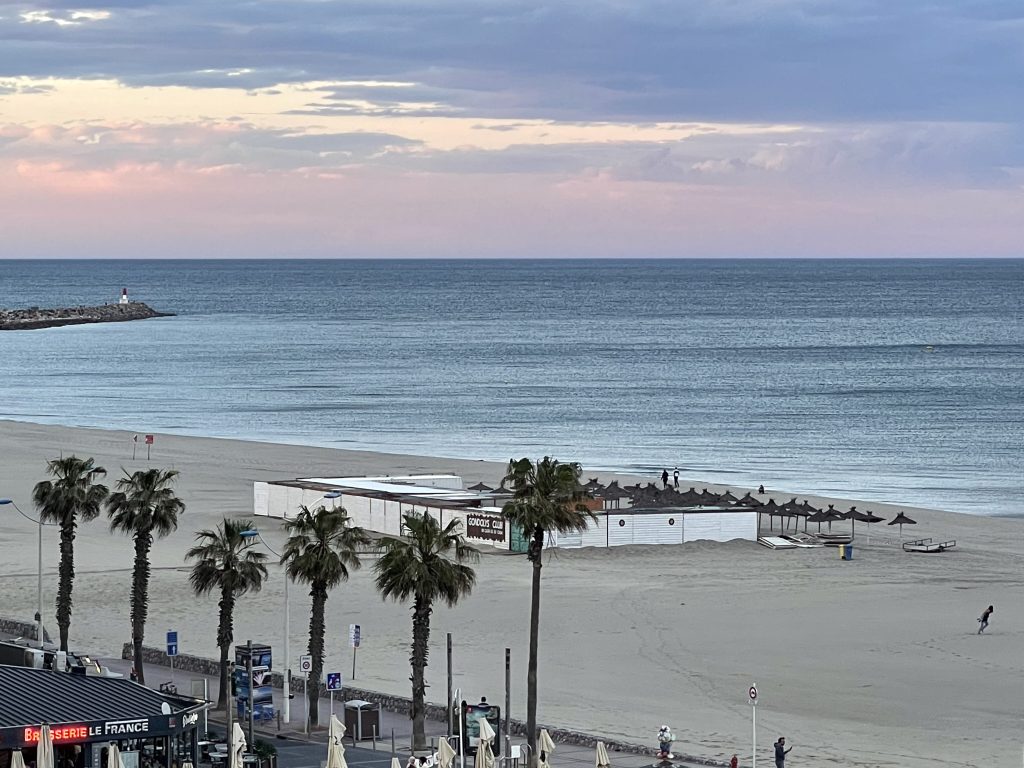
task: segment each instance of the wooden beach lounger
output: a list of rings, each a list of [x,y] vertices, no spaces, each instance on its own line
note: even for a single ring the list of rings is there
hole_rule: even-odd
[[[956,541],[952,540],[941,542],[935,542],[930,538],[925,538],[916,540],[904,542],[901,546],[905,552],[911,552],[934,553],[943,552],[956,546]]]
[[[758,537],[758,543],[772,549],[781,549],[798,548],[800,545],[777,536]]]

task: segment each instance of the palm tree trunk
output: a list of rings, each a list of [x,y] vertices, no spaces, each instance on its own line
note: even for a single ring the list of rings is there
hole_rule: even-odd
[[[219,602],[219,622],[217,636],[217,641],[220,653],[219,687],[217,708],[224,708],[227,712],[227,707],[231,705],[228,694],[230,689],[230,682],[228,678],[228,663],[230,647],[233,640],[233,612],[235,600],[233,591],[226,585],[222,587],[221,598]]]
[[[327,591],[325,583],[314,582],[310,592],[312,603],[310,623],[309,654],[312,658],[312,668],[306,683],[306,690],[310,725],[311,729],[319,725],[319,717],[318,710],[320,682],[323,673],[325,626],[325,606],[327,598]]]
[[[56,604],[56,619],[59,627],[60,645],[60,650],[67,652],[69,634],[72,612],[72,593],[75,574],[74,565],[74,543],[76,522],[73,515],[61,523],[60,544],[59,583]]]
[[[537,682],[538,650],[542,556],[545,532],[542,528],[536,528],[529,547],[528,556],[533,564],[528,668],[527,677],[527,736],[530,759],[533,766],[538,765],[537,740]]]
[[[145,685],[142,653],[145,627],[148,611],[148,587],[150,575],[149,553],[152,542],[152,534],[147,530],[139,530],[135,537],[135,556],[131,597],[131,614],[134,666],[139,683]]]
[[[414,601],[413,614],[413,634],[412,653],[410,658],[412,670],[412,700],[410,714],[413,726],[413,737],[412,746],[413,750],[427,750],[424,719],[425,713],[425,695],[426,691],[425,674],[429,650],[430,616],[433,608],[430,601],[417,595]]]

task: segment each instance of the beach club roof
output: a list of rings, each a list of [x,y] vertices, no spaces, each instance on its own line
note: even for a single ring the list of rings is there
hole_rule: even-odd
[[[337,492],[343,495],[360,496],[426,506],[465,507],[479,506],[483,503],[493,501],[498,492],[472,491],[453,488],[418,485],[413,482],[399,479],[372,477],[343,477],[339,478],[302,478],[290,481],[274,481],[274,484],[318,491],[325,493]],[[501,493],[510,493],[502,489]]]

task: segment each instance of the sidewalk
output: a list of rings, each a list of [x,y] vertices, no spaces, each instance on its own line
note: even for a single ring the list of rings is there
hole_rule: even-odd
[[[319,743],[325,739],[324,729],[329,721],[331,707],[330,698],[320,698],[320,731],[308,736],[303,732],[307,701],[301,692],[296,692],[291,702],[291,723],[262,722],[255,725],[255,731],[264,738],[278,738]],[[396,753],[403,764],[409,754],[412,732],[411,721],[406,715],[382,710],[380,714],[381,731],[376,747],[378,751],[390,755],[393,739]],[[176,684],[179,692],[185,695],[191,695],[191,680],[207,680],[210,698],[216,700],[218,682],[216,677],[176,670],[172,673],[168,667],[147,664],[145,671],[149,687],[158,688],[161,683],[170,681]],[[554,768],[582,768],[595,765],[595,748],[557,742],[551,762]],[[616,752],[609,749],[613,768],[650,768],[658,764],[654,757],[626,752]],[[447,735],[447,723],[429,719],[424,722],[427,740],[433,745],[439,737]],[[129,676],[131,661],[105,658],[99,661],[114,671]],[[334,710],[342,720],[345,695],[344,689],[335,697]],[[273,689],[274,708],[281,712],[283,699],[280,689]],[[209,719],[222,724],[224,713],[211,711]],[[512,736],[511,745],[526,744],[523,736]],[[357,744],[365,749],[371,747],[373,740],[367,739]],[[674,768],[686,768],[687,764],[673,761]],[[471,768],[472,764],[468,758],[466,765]]]

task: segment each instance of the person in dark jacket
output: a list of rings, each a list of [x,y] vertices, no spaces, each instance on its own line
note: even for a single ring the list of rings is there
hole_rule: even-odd
[[[786,755],[792,750],[792,746],[788,749],[785,748],[785,737],[780,736],[778,740],[774,745],[775,749],[775,762],[776,768],[785,768]]]

